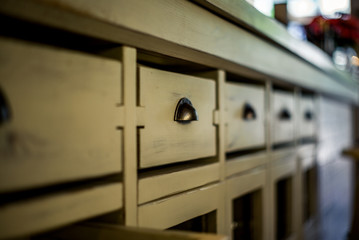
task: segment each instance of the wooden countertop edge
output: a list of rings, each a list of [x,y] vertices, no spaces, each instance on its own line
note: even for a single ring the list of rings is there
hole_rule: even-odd
[[[33,0],[29,1],[17,0],[15,1],[4,1],[0,8],[0,13],[14,17],[67,30],[73,31],[118,42],[140,48],[158,52],[185,59],[199,60],[205,64],[209,63],[217,68],[236,72],[243,67],[252,67],[241,54],[233,55],[234,50],[243,52],[247,51],[237,45],[233,46],[232,50],[218,48],[215,50],[212,48],[197,47],[195,39],[190,38],[183,42],[177,42],[178,38],[183,40],[183,34],[171,35],[166,34],[164,39],[160,32],[144,30],[148,23],[140,23],[141,26],[133,25],[119,20],[115,21],[104,15],[106,19],[96,16],[97,12],[78,12],[83,9],[75,6],[66,6],[56,4],[57,0]],[[291,57],[289,53],[288,59],[297,63],[303,68],[308,68],[308,72],[305,75],[292,78],[288,71],[277,73],[276,71],[273,79],[280,79],[283,81],[310,89],[319,93],[324,93],[338,97],[355,104],[359,104],[359,96],[357,92],[358,85],[354,83],[346,84],[335,77],[322,71],[318,68],[294,54]],[[274,70],[265,65],[268,63],[259,56],[253,55],[260,67],[251,70],[267,75],[271,80]],[[161,10],[155,11],[166,12],[166,7],[173,11],[172,1],[166,2],[165,0],[156,4],[161,6]],[[284,54],[282,49],[272,43],[273,47],[269,50],[277,54]],[[189,3],[181,2],[176,2],[176,4],[189,9]],[[216,20],[217,27],[221,26],[225,23],[221,20]],[[212,35],[211,45],[217,45],[217,43]],[[176,21],[186,21],[187,15],[182,18]],[[234,29],[229,21],[226,27]],[[235,42],[240,40],[236,34],[237,38],[228,42]],[[146,1],[138,0],[137,4],[146,3]],[[248,36],[240,27],[237,30]],[[97,32],[92,28],[92,24],[97,26]],[[104,2],[102,7],[110,8]],[[201,41],[207,37],[200,35]],[[192,9],[198,11],[201,6]],[[168,50],[167,46],[171,45],[173,48]],[[177,22],[171,20],[171,25]],[[203,9],[203,13],[209,10]],[[205,53],[209,56],[204,58]],[[26,9],[21,9],[22,5]],[[196,18],[201,17],[196,14]],[[71,20],[71,25],[67,24]],[[208,49],[213,49],[207,53]],[[210,15],[205,14],[207,18]],[[216,19],[212,17],[213,22]],[[91,22],[91,28],[88,26]],[[316,79],[314,82],[310,79]],[[35,9],[35,13],[31,12]],[[252,33],[253,36],[259,38]],[[155,44],[161,42],[163,44]]]
[[[355,83],[348,73],[342,72],[335,68],[335,67],[329,56],[311,43],[302,41],[291,36],[282,24],[281,24],[274,19],[268,17],[261,13],[248,3],[245,1],[221,0],[193,0],[197,3],[212,10],[226,18],[230,18],[231,20],[243,25],[254,30],[254,31],[267,37],[279,45],[312,64],[320,69],[329,75],[334,76],[344,83],[349,85]]]

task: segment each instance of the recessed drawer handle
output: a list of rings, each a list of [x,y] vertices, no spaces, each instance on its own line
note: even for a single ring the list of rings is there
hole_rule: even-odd
[[[193,106],[191,102],[188,98],[181,98],[177,104],[177,106],[175,112],[174,120],[181,123],[188,123],[192,121],[197,121],[198,119],[198,115],[196,110]]]
[[[287,108],[283,108],[280,112],[279,115],[279,119],[282,120],[290,120],[291,118],[291,114]]]
[[[6,98],[1,88],[0,89],[0,126],[6,122],[10,120],[11,116],[10,107]]]
[[[245,103],[243,112],[243,116],[242,116],[244,120],[248,121],[251,120],[255,120],[256,118],[256,113],[254,109],[249,103]]]
[[[306,121],[310,121],[313,120],[314,116],[313,112],[309,110],[306,110],[304,114],[304,118]]]

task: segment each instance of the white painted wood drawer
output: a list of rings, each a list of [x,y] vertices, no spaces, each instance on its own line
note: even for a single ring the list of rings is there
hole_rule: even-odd
[[[247,148],[265,146],[265,126],[264,99],[265,90],[264,92],[264,87],[252,85],[235,83],[227,83],[226,86],[227,118],[227,122],[228,124],[226,133],[226,150],[229,151],[241,150]]]
[[[56,228],[68,225],[72,223],[121,209],[123,205],[122,183],[109,183],[111,184],[96,185],[68,190],[39,196],[33,198],[9,202],[0,206],[0,239],[4,239],[21,237],[46,231]]]
[[[293,141],[294,139],[294,131],[295,111],[294,94],[285,91],[275,90],[273,93],[273,113],[272,120],[273,124],[272,131],[271,136],[272,134],[272,140],[274,144],[278,144]]]
[[[216,155],[216,128],[213,123],[213,116],[215,108],[215,82],[212,80],[159,70],[146,67],[140,66],[139,71],[140,104],[144,111],[143,116],[144,128],[140,129],[140,156],[139,167],[144,168],[201,158],[212,156]],[[198,120],[185,123],[178,122],[174,120],[175,113],[178,102],[183,98],[188,98],[197,112]]]
[[[300,103],[299,122],[299,136],[302,137],[313,137],[315,134],[316,119],[315,108],[314,99],[311,97],[301,97],[300,99]]]
[[[219,180],[219,163],[215,163],[206,165],[203,166],[193,167],[189,169],[177,171],[172,171],[168,173],[164,174],[159,174],[150,177],[140,178],[138,182],[138,203],[141,204],[158,199],[164,197],[186,191],[186,190],[195,188],[211,183],[215,182]]]
[[[121,62],[72,51],[10,39],[0,38],[0,86],[10,111],[10,120],[0,125],[0,191],[16,190],[30,187],[47,185],[55,183],[92,177],[97,177],[121,172],[122,166],[122,132],[117,130],[119,115],[117,105],[122,102],[121,85]]]
[[[138,226],[142,227],[160,229],[166,229],[191,219],[208,213],[218,209],[219,208],[220,200],[224,196],[221,196],[221,185],[217,184],[205,187],[167,198],[139,206],[138,212],[139,216],[138,221]]]

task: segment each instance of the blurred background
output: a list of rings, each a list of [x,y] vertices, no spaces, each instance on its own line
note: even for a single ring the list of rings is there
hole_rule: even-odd
[[[328,54],[337,68],[342,71],[351,74],[353,78],[359,81],[359,61],[358,57],[359,53],[359,0],[246,0],[261,12],[269,17],[275,18],[279,21],[286,27],[290,34],[296,38],[311,42]]]

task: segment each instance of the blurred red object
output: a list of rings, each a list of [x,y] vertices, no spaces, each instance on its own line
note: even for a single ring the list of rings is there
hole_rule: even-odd
[[[335,41],[335,45],[339,46],[348,45],[359,45],[359,19],[355,17],[348,14],[341,14],[336,18],[327,18],[322,16],[318,16],[313,19],[310,24],[305,26],[306,31],[308,40],[323,48],[323,41],[330,40]],[[328,52],[328,49],[324,49],[324,50]]]

